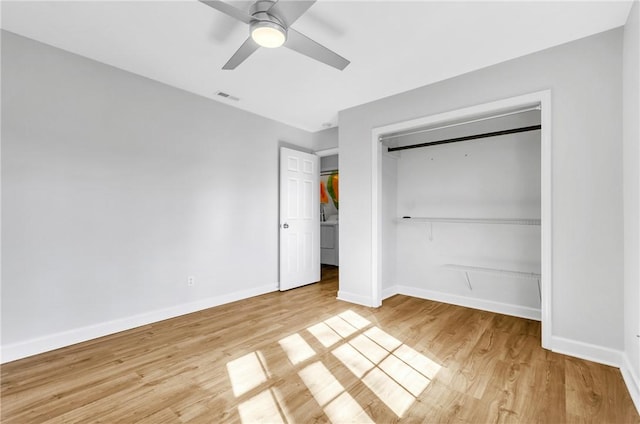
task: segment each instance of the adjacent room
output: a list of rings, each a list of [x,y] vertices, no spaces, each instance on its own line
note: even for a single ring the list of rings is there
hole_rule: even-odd
[[[1,1],[1,187],[0,420],[4,423],[117,422],[121,423],[492,422],[640,422],[640,1],[372,1],[328,0],[24,1]]]

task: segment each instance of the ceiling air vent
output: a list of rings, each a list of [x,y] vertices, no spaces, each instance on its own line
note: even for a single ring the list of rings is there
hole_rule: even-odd
[[[239,98],[236,97],[224,92],[220,91],[219,90],[216,94],[217,96],[225,98],[231,100],[235,101],[239,101]]]

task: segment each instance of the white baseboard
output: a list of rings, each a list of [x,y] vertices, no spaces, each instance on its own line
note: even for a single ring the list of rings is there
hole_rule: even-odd
[[[626,386],[633,402],[640,414],[640,377],[635,373],[628,357],[625,352],[591,344],[553,336],[552,339],[552,351],[563,354],[619,368]]]
[[[396,293],[450,304],[509,315],[541,321],[541,311],[538,309],[522,306],[463,296],[442,292],[429,290],[413,287],[400,285],[395,287]]]
[[[49,335],[7,345],[1,346],[0,363],[4,363],[60,348],[126,330],[206,309],[278,290],[278,284],[272,284],[239,291],[162,309],[88,326],[78,328]]]
[[[351,293],[339,290],[337,295],[337,299],[339,300],[357,304],[369,307],[375,307],[371,298],[369,297]]]
[[[382,300],[386,299],[397,294],[399,294],[397,285],[396,285],[389,287],[382,290]]]
[[[630,360],[627,354],[623,354],[623,361],[620,368],[622,375],[631,397],[638,412],[640,415],[640,376],[636,373],[631,365]]]
[[[623,353],[622,351],[587,343],[556,336],[552,336],[551,341],[551,351],[583,359],[619,368],[621,367]]]

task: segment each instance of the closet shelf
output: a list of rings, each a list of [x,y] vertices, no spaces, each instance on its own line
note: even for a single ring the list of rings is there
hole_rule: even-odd
[[[440,223],[466,223],[489,224],[501,224],[524,225],[541,225],[541,219],[523,219],[501,218],[462,218],[440,217],[402,217],[397,219],[398,222],[417,222]]]

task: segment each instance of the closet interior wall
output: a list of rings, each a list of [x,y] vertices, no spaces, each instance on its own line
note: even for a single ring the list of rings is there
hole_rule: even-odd
[[[386,153],[382,156],[382,298],[399,291],[435,299],[452,299],[452,303],[483,306],[489,302],[508,313],[540,319],[540,294],[536,275],[541,273],[541,225],[522,225],[510,223],[431,222],[421,219],[426,217],[486,219],[541,219],[541,153],[540,134],[538,130],[501,136]],[[540,124],[540,110],[532,111],[386,140],[382,144],[393,147]],[[500,273],[464,271],[459,266],[504,271],[530,272],[531,278]]]

